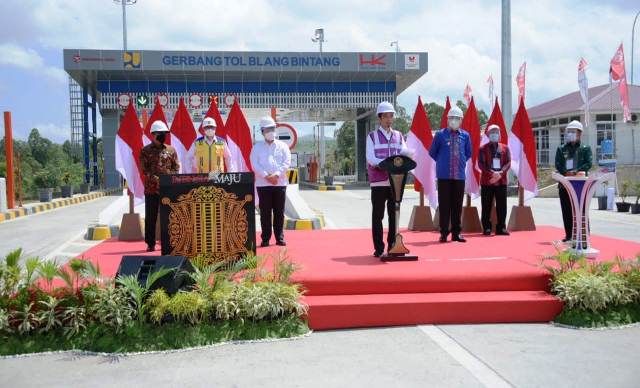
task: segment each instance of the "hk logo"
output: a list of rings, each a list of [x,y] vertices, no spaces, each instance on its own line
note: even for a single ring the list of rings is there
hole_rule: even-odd
[[[125,51],[123,54],[123,60],[124,68],[127,69],[140,69],[142,60],[141,55],[141,53],[137,51]]]
[[[386,56],[386,55],[383,54],[379,56],[372,54],[367,59],[363,54],[359,54],[359,61],[360,65],[365,65],[382,66],[386,65],[384,60]]]

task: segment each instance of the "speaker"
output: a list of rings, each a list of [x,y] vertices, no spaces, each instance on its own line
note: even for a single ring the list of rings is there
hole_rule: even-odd
[[[116,276],[121,276],[134,275],[142,286],[145,284],[150,273],[158,271],[162,268],[173,270],[159,279],[152,285],[151,289],[163,288],[169,294],[174,294],[180,290],[189,288],[193,283],[192,279],[185,273],[195,272],[189,260],[183,256],[123,256],[120,263]]]

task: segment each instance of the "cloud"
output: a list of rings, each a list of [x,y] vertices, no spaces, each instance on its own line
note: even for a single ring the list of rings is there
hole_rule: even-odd
[[[70,138],[70,129],[68,125],[63,125],[63,126],[53,123],[39,123],[32,126],[32,128],[37,128],[41,136],[51,140],[55,143],[62,143]]]
[[[42,57],[34,50],[30,48],[25,48],[13,43],[0,43],[0,65],[4,65],[11,66],[31,71],[38,72],[55,81],[63,83],[67,80],[67,76],[63,69],[46,65]]]

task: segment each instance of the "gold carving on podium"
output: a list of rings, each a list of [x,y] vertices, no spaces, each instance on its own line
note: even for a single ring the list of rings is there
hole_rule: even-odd
[[[173,202],[167,197],[162,198],[162,204],[169,206],[168,234],[171,247],[170,255],[181,255],[191,258],[201,255],[207,257],[211,262],[228,261],[234,261],[247,252],[246,245],[249,228],[245,204],[252,201],[253,195],[246,195],[244,199],[238,199],[237,195],[214,186],[202,186],[191,190],[189,193],[178,196],[177,202]]]

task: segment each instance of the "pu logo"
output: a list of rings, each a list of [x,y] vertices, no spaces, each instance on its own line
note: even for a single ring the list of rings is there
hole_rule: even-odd
[[[124,68],[127,69],[139,69],[141,66],[141,53],[137,51],[125,51],[123,54],[123,58]]]
[[[405,70],[418,70],[420,66],[419,65],[419,56],[416,54],[405,54]]]
[[[416,59],[416,56],[409,56],[408,59],[410,63],[415,63]]]

